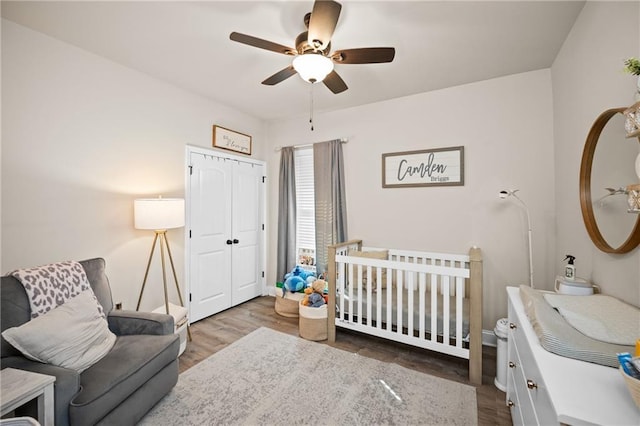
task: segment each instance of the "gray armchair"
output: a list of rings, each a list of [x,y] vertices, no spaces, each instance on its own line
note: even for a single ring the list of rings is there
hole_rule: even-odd
[[[105,273],[105,262],[101,257],[80,262],[95,294],[107,314],[108,327],[117,337],[115,344],[108,354],[98,362],[81,373],[77,371],[29,360],[3,338],[1,344],[0,368],[16,368],[55,376],[54,396],[55,402],[55,424],[59,426],[72,425],[134,425],[177,383],[179,338],[174,332],[173,316],[161,314],[114,310],[109,283]],[[2,276],[0,291],[0,330],[21,325],[30,320],[30,309],[27,295],[21,283],[12,276]],[[32,415],[34,407],[25,407],[25,412],[17,414]]]

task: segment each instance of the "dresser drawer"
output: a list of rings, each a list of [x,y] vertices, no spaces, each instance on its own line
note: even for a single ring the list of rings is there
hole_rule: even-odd
[[[520,374],[515,374],[515,378],[516,388],[526,390],[531,400],[534,407],[536,416],[539,424],[558,424],[557,417],[555,412],[544,381],[541,375],[537,365],[531,354],[532,354],[529,344],[522,331],[516,324],[516,329],[511,329],[514,340],[514,348],[520,362],[515,369]],[[521,400],[524,397],[519,395]]]
[[[516,392],[515,387],[514,376],[513,371],[508,371],[507,376],[507,384],[509,391],[507,394],[507,403],[510,408],[511,416],[513,425],[520,426],[520,425],[524,426],[527,425],[522,416],[521,407],[521,403]]]
[[[510,395],[515,392],[513,381],[508,379],[512,375],[511,369],[507,367],[507,372],[508,378],[506,385],[506,401],[508,405]],[[514,342],[507,338],[507,362],[508,364],[514,360],[516,355],[515,356]],[[510,324],[515,316],[511,302],[508,305],[508,320]],[[508,335],[511,333],[508,333],[507,337],[511,337]]]
[[[537,418],[534,402],[528,389],[527,388],[526,381],[523,369],[523,365],[516,342],[512,342],[512,349],[511,353],[512,357],[509,361],[508,374],[512,382],[512,386],[518,402],[520,415],[525,425],[535,425],[540,424]]]

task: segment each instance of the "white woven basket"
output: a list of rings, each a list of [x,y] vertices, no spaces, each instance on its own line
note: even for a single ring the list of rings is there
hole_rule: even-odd
[[[299,308],[299,334],[302,338],[313,341],[319,341],[326,340],[328,336],[327,318],[328,314],[327,306],[326,304],[320,307],[311,307],[305,306],[300,303]]]

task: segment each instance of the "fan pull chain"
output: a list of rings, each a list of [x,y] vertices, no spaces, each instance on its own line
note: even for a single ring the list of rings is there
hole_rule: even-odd
[[[310,117],[309,121],[310,125],[310,130],[313,131],[314,131],[313,119],[313,88],[315,84],[311,82],[310,87]]]

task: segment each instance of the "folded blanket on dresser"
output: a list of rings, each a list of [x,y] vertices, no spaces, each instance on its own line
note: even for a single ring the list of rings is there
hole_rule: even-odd
[[[93,292],[84,269],[80,263],[75,261],[64,261],[26,269],[19,269],[10,274],[19,280],[24,287],[29,300],[31,311],[31,318],[33,319],[63,304],[70,299],[86,290]],[[101,305],[96,298],[96,303],[101,316],[106,317]]]

